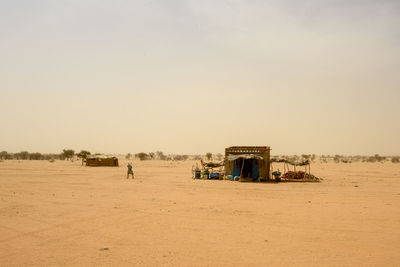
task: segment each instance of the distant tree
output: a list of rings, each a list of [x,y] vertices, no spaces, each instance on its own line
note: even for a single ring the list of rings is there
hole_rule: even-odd
[[[210,160],[212,157],[212,153],[208,152],[209,153],[205,153],[207,154],[205,155],[208,160]]]
[[[54,154],[43,154],[42,157],[43,160],[48,160],[52,162],[54,162],[55,159],[59,157],[58,156]]]
[[[161,151],[157,151],[156,153],[156,157],[160,160],[166,160],[167,159],[166,155],[163,155],[165,154]]]
[[[155,159],[155,153],[153,152],[149,152],[148,155],[149,156],[151,160]]]
[[[173,155],[173,160],[174,160],[178,161],[183,160],[182,155]]]
[[[149,159],[149,155],[143,152],[141,152],[136,154],[135,153],[135,157],[140,159],[141,160],[147,160]]]
[[[77,155],[77,157],[81,159],[82,163],[82,165],[83,165],[89,155],[91,155],[91,153],[90,152],[85,150],[81,150]]]
[[[220,161],[223,159],[223,155],[220,153],[219,152],[216,156],[219,162]]]
[[[16,153],[15,156],[18,160],[27,160],[29,157],[29,152],[27,151],[21,151],[23,152]]]
[[[400,157],[392,157],[391,160],[392,163],[399,163],[400,161]]]
[[[42,154],[40,153],[30,153],[29,156],[29,160],[42,160],[43,158]]]
[[[175,155],[174,154],[173,159],[179,161],[183,160],[183,161],[188,159],[190,157],[187,155]]]
[[[342,156],[338,155],[335,155],[334,157],[334,161],[335,163],[339,163],[341,160]]]
[[[60,156],[62,157],[60,158],[66,159],[68,160],[73,159],[74,155],[75,155],[75,151],[71,149],[63,149],[63,151]]]
[[[9,155],[7,151],[1,151],[0,154],[0,159],[7,159],[8,155]]]
[[[299,156],[298,155],[295,155],[291,156],[286,156],[286,158],[285,159],[290,161],[293,162],[298,162],[299,160]]]
[[[386,160],[386,157],[380,156],[379,154],[375,154],[374,156],[377,162],[382,162]]]
[[[125,158],[128,160],[130,160],[132,156],[129,152],[128,154],[126,154]]]
[[[201,156],[199,155],[194,155],[193,158],[195,160],[201,160]]]

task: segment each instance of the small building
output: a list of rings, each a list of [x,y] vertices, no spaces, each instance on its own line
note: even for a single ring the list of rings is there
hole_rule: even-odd
[[[117,167],[119,166],[118,159],[117,157],[108,156],[100,154],[95,154],[97,155],[92,155],[87,157],[86,160],[86,166],[110,166]]]
[[[239,181],[266,181],[270,179],[270,147],[266,146],[233,146],[225,149],[225,175],[231,175],[234,177],[239,177]]]

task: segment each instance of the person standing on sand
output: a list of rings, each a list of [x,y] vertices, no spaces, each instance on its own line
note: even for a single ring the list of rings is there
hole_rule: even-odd
[[[132,175],[132,179],[134,179],[134,174],[132,169],[132,165],[129,161],[127,166],[128,168],[127,175],[127,179],[129,179],[129,175],[131,174]]]

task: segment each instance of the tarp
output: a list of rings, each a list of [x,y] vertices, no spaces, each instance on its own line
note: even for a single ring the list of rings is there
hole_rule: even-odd
[[[201,160],[201,163],[204,168],[215,168],[224,166],[224,162],[223,161],[218,163],[208,162],[203,162],[203,160]]]
[[[310,165],[310,164],[309,160],[307,160],[299,162],[295,162],[283,159],[271,159],[270,162],[273,163],[273,162],[282,163],[282,162],[285,163],[296,166],[301,166]]]
[[[232,155],[233,154],[227,156],[227,158],[228,161],[233,161],[240,158],[247,159],[259,159],[263,160],[263,157],[259,155],[255,154],[246,154]]]

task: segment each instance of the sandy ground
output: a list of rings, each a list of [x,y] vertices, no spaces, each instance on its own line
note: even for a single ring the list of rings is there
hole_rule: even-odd
[[[312,164],[312,173],[326,179],[321,183],[300,183],[260,184],[223,181],[191,180],[191,162],[164,162],[158,161],[134,162],[137,179],[126,179],[125,160],[121,160],[122,167],[83,167],[79,162],[15,161],[0,162],[0,266],[156,266],[160,265],[179,266],[400,266],[400,164],[385,163],[321,164]]]

